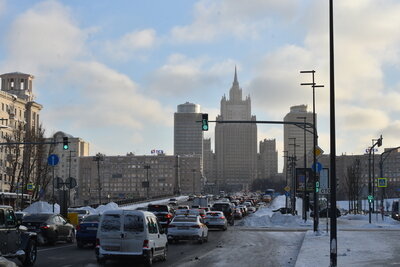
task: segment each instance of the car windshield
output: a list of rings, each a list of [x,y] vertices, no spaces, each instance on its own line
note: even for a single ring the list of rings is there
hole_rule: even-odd
[[[86,217],[83,219],[83,222],[99,222],[100,218],[100,215],[90,215]]]
[[[43,222],[47,220],[53,214],[31,214],[24,217],[23,216],[23,221],[36,222]]]
[[[195,217],[178,216],[180,217],[175,217],[173,221],[174,222],[196,222],[197,220],[197,218]]]
[[[148,207],[148,211],[153,212],[168,212],[168,207],[164,205],[149,205]]]

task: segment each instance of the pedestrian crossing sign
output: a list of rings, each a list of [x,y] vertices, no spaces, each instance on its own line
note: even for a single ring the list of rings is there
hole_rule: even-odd
[[[387,178],[377,178],[378,180],[378,187],[387,187]]]

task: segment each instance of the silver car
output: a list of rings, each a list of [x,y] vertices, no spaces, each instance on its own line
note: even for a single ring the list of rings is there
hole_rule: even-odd
[[[226,218],[223,213],[224,212],[218,211],[209,211],[211,212],[207,212],[204,219],[205,224],[210,228],[219,228],[225,231],[227,228],[228,223]]]

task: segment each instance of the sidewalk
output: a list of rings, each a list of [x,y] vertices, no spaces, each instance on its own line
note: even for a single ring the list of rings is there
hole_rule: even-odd
[[[400,229],[397,221],[387,220],[387,223],[375,220],[370,224],[364,220],[344,220],[338,217],[337,246],[337,266],[341,266],[364,267],[369,266],[373,267],[382,266],[400,266]],[[306,233],[302,246],[298,255],[295,267],[328,267],[330,264],[330,233],[326,232],[325,219],[320,222],[321,233],[317,235],[311,230]]]

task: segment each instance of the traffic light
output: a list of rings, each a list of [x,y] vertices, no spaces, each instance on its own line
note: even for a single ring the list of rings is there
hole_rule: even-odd
[[[316,181],[316,182],[315,186],[316,184],[315,191],[318,193],[320,189],[320,185],[319,181]]]
[[[382,144],[382,138],[383,140],[382,135],[377,141],[377,145],[379,148]]]
[[[374,199],[372,195],[368,195],[367,199],[368,197],[368,202],[371,203],[372,203]]]
[[[69,148],[69,144],[68,137],[63,137],[63,148],[64,150],[68,150]]]
[[[202,116],[202,131],[208,131],[208,115],[207,113],[203,113]]]

